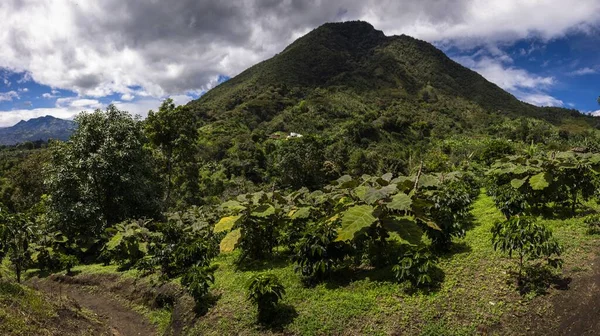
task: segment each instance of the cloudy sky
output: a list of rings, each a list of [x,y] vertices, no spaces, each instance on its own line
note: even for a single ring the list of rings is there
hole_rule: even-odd
[[[226,78],[234,76],[246,68],[277,53],[294,40],[327,21],[366,20],[388,35],[407,34],[433,43],[459,62],[475,70],[522,100],[538,105],[562,106],[588,112],[600,109],[596,102],[600,86],[600,0],[561,1],[557,0],[243,0],[235,1],[213,0],[101,0],[0,0],[0,127],[12,125],[21,120],[46,115],[69,118],[80,111],[100,108],[110,103],[134,113],[145,115],[149,109],[156,109],[162,99],[171,96],[180,105],[197,97]]]

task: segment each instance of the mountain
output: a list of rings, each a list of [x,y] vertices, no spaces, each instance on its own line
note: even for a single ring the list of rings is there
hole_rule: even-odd
[[[50,116],[45,116],[24,121],[24,119],[12,127],[0,128],[0,145],[12,145],[25,142],[41,140],[46,141],[50,139],[67,140],[75,128],[75,124],[73,121],[60,119]]]
[[[567,141],[600,126],[600,120],[573,110],[549,107],[538,107],[522,102],[475,72],[455,62],[431,44],[405,35],[388,37],[367,22],[326,23],[297,40],[271,59],[259,63],[211,90],[197,100],[188,103],[187,107],[200,118],[201,160],[222,165],[227,174],[261,179],[269,169],[272,152],[278,147],[269,145],[278,132],[289,133],[293,132],[318,138],[324,158],[339,172],[361,173],[391,170],[401,172],[409,170],[416,160],[441,149],[432,146],[453,137],[472,139],[490,137],[517,140],[523,143],[542,142],[555,147],[568,146]],[[435,152],[433,158],[443,156]]]

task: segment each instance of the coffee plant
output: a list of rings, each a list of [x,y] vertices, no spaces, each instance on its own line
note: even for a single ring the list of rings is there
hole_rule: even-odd
[[[271,321],[273,317],[279,302],[285,293],[285,289],[278,278],[272,274],[259,274],[250,279],[248,286],[248,300],[253,304],[257,306],[258,312],[258,321],[263,323]]]
[[[554,268],[559,268],[563,265],[560,256],[563,249],[558,242],[553,238],[552,233],[547,227],[539,223],[533,217],[513,217],[505,221],[496,223],[492,229],[492,242],[494,249],[507,254],[511,258],[516,255],[518,262],[518,280],[519,284],[523,284],[523,270],[527,262],[542,259],[546,261],[548,265]]]

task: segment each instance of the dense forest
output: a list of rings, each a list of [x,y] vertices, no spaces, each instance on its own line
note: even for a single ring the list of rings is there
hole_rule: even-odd
[[[363,21],[325,25],[304,36],[269,61],[262,62],[182,107],[167,99],[144,120],[114,107],[80,114],[75,119],[76,129],[68,140],[19,144],[0,148],[0,254],[7,272],[3,278],[13,277],[17,282],[58,273],[70,278],[93,267],[106,267],[121,275],[133,275],[156,286],[175,283],[194,300],[193,317],[179,321],[177,297],[155,296],[154,308],[170,312],[160,328],[167,334],[263,333],[304,334],[354,334],[349,328],[358,328],[358,333],[467,334],[500,325],[509,331],[517,327],[506,321],[503,312],[525,307],[521,300],[536,303],[563,278],[563,265],[573,269],[581,249],[595,244],[600,228],[600,120],[565,108],[541,108],[523,103],[474,72],[455,63],[430,44],[405,36],[387,37]],[[464,266],[496,262],[477,275],[487,287],[476,290],[491,292],[497,284],[504,294],[487,293],[460,308],[427,304],[428,300],[459,300],[454,295],[477,293],[459,286],[468,280]],[[338,323],[309,313],[332,309],[319,304],[319,295],[345,307],[335,313]],[[32,333],[25,325],[0,326],[5,333]],[[405,302],[403,309],[384,296],[393,291]],[[241,296],[249,305],[230,308]],[[11,313],[2,307],[0,321]],[[379,304],[365,303],[374,295]],[[362,296],[348,298],[353,289]]]

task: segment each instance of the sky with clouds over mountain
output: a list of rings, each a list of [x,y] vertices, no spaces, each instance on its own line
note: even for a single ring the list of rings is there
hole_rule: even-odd
[[[145,115],[149,109],[156,109],[163,98],[171,96],[180,105],[196,98],[216,84],[277,53],[294,40],[325,22],[358,19],[368,21],[387,35],[407,34],[433,43],[458,62],[473,69],[522,100],[538,105],[562,106],[588,112],[600,109],[596,102],[600,89],[600,0],[561,1],[551,0],[250,0],[231,1],[211,0],[114,0],[92,1],[58,0],[1,0],[0,8],[0,127],[14,124],[20,120],[46,115],[69,118],[82,110],[101,108],[110,103],[134,113]]]

